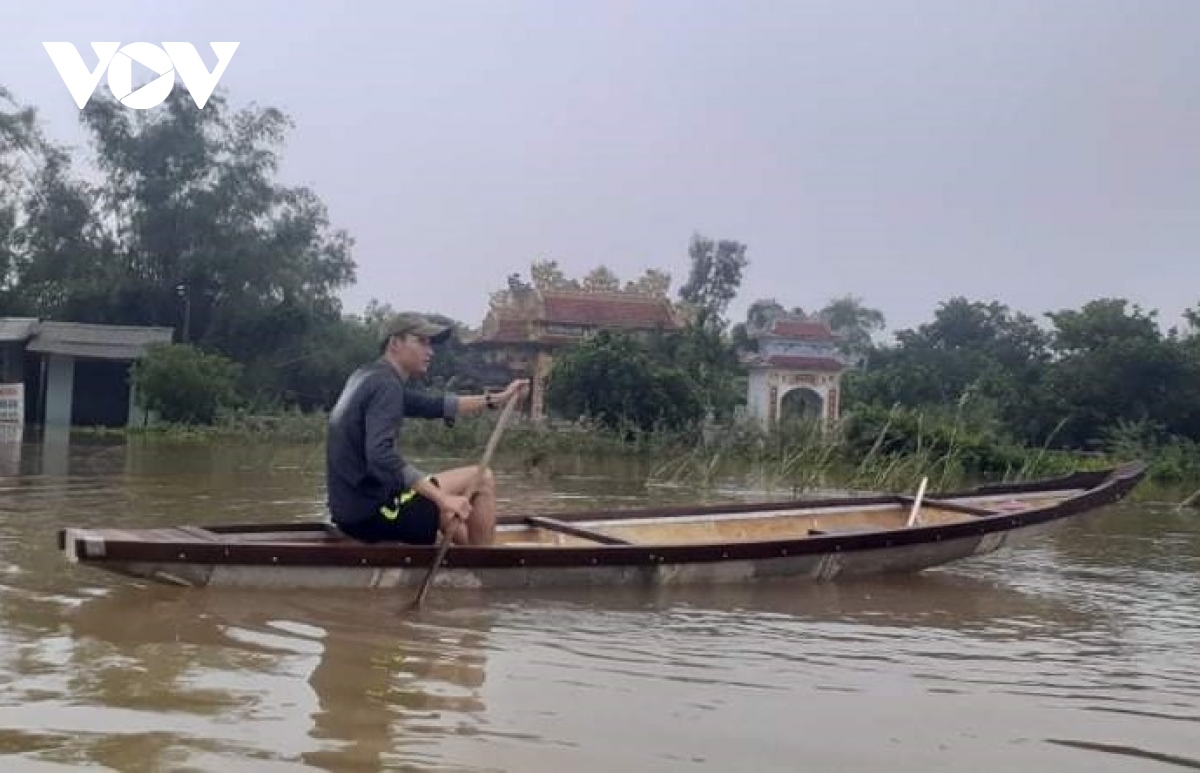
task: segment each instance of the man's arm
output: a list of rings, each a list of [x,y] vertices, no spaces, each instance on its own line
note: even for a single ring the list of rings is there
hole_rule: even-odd
[[[383,482],[387,491],[397,491],[405,487],[412,487],[421,479],[427,477],[425,473],[403,459],[396,445],[397,431],[405,413],[407,400],[403,389],[397,384],[384,382],[379,386],[367,405],[365,417],[365,451],[368,467],[372,475]]]
[[[423,392],[412,389],[404,389],[404,415],[409,417],[433,419],[442,418],[452,419],[460,414],[460,397],[451,393]]]
[[[445,509],[446,503],[447,493],[432,482],[431,476],[425,475],[413,484],[414,490],[428,499],[432,501],[441,509]]]
[[[453,419],[459,416],[470,416],[479,414],[488,409],[489,395],[459,395],[451,393],[424,393],[405,389],[405,415],[410,417],[434,419],[440,418]],[[491,395],[490,400],[493,408],[499,406],[499,395]]]
[[[421,393],[405,389],[406,415],[425,418],[444,418],[453,419],[458,416],[471,416],[501,407],[506,399],[511,398],[519,391],[528,387],[528,380],[518,379],[509,384],[507,388],[501,392],[476,395],[458,395],[450,393]]]

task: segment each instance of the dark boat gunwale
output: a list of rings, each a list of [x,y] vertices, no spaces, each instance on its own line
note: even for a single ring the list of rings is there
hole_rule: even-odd
[[[672,505],[641,508],[576,510],[538,513],[537,517],[565,522],[619,520],[634,518],[655,519],[723,514],[745,514],[785,509],[800,510],[842,507],[911,504],[914,498],[910,495],[893,493],[727,503],[715,503],[704,505]],[[1076,471],[1063,476],[1026,482],[986,484],[966,489],[938,493],[938,498],[926,497],[922,502],[977,515],[991,515],[986,509],[947,500],[1008,494],[1032,494],[1070,489],[1093,489],[1126,467],[1139,466],[1141,462],[1129,462],[1124,465],[1092,471]],[[249,523],[228,523],[202,527],[216,534],[246,534],[284,532],[318,532],[328,530],[328,524],[318,521],[299,522]],[[498,524],[525,525],[530,515],[500,515]]]
[[[931,504],[943,499],[1084,489],[1079,494],[1050,505],[1012,512],[1000,511],[965,521],[853,532],[837,532],[780,539],[672,544],[540,545],[495,545],[483,547],[455,547],[446,554],[444,566],[474,568],[630,566],[764,560],[773,558],[882,549],[982,536],[1047,523],[1101,507],[1123,498],[1146,475],[1146,464],[1131,462],[1105,470],[1076,472],[1063,477],[1020,484],[996,484],[940,495]],[[434,546],[337,544],[296,541],[246,542],[195,540],[147,541],[104,537],[100,555],[89,555],[85,536],[73,546],[82,563],[224,564],[229,565],[397,568],[427,566],[437,552]],[[617,511],[583,511],[538,515],[570,526],[571,521],[628,519],[632,517],[659,518],[788,509],[803,509],[904,503],[900,494],[732,505],[684,506]],[[215,535],[314,532],[328,529],[325,523],[282,524],[224,525],[202,527]],[[528,517],[506,519],[504,523],[525,524]],[[65,528],[59,535],[60,548],[65,550]]]

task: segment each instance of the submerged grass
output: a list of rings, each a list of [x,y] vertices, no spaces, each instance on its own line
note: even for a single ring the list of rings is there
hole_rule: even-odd
[[[789,423],[767,433],[754,424],[701,425],[680,431],[641,431],[633,427],[607,428],[582,422],[537,424],[517,420],[506,431],[502,464],[554,476],[558,470],[579,469],[581,463],[616,458],[644,462],[647,484],[704,489],[730,485],[797,495],[816,490],[911,492],[927,477],[931,491],[959,488],[985,481],[1018,481],[1064,474],[1077,469],[1095,469],[1139,457],[1152,463],[1148,481],[1134,493],[1138,498],[1179,502],[1200,485],[1200,447],[1187,441],[1152,444],[1133,431],[1119,432],[1104,450],[1084,453],[1054,449],[1047,444],[1034,449],[996,440],[994,434],[969,425],[956,415],[948,419],[897,407],[876,414],[873,422],[852,416],[827,429],[813,423]],[[229,414],[212,426],[153,425],[143,428],[92,431],[101,434],[123,434],[181,442],[202,442],[220,439],[257,443],[320,444],[324,440],[327,416],[322,413],[267,415]],[[454,422],[409,420],[404,429],[405,448],[415,453],[469,457],[482,451],[494,425],[491,415]]]

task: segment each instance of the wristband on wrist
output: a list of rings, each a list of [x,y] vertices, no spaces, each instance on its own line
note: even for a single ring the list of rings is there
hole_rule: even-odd
[[[493,410],[497,407],[492,395],[489,391],[488,393],[485,393],[485,405],[489,410]]]

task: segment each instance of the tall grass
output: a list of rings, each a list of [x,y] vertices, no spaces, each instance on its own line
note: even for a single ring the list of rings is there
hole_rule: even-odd
[[[518,419],[508,427],[499,464],[556,475],[556,471],[577,470],[608,458],[645,463],[647,483],[700,489],[729,485],[800,494],[807,491],[832,489],[888,492],[913,491],[924,476],[933,490],[956,488],[987,480],[1017,481],[1056,475],[1137,458],[1151,461],[1150,483],[1160,488],[1186,488],[1174,501],[1200,486],[1200,447],[1189,441],[1156,438],[1146,426],[1116,426],[1100,450],[1083,453],[1050,448],[1065,418],[1040,447],[1028,448],[1003,439],[996,429],[964,416],[961,402],[953,412],[919,411],[900,407],[859,409],[828,428],[813,422],[789,422],[767,432],[752,422],[694,426],[681,431],[643,431],[631,426],[608,428],[584,422],[548,422],[540,425]],[[215,425],[203,427],[163,425],[98,432],[117,432],[199,442],[220,439],[269,444],[321,444],[325,436],[327,415],[287,413],[267,416],[228,413]],[[441,421],[408,420],[404,426],[404,447],[409,452],[467,457],[481,452],[494,426],[494,415],[462,419],[449,426]]]
[[[903,410],[897,406],[884,414],[871,435],[863,434],[863,423],[842,422],[824,430],[815,423],[794,423],[766,433],[747,426],[720,433],[715,442],[689,448],[660,460],[651,471],[653,480],[674,485],[709,486],[732,480],[744,479],[760,489],[786,491],[794,495],[813,490],[840,489],[886,492],[912,492],[925,477],[934,491],[959,488],[985,481],[1018,481],[1065,474],[1078,469],[1096,469],[1134,458],[1158,460],[1151,468],[1151,481],[1161,483],[1190,478],[1200,484],[1200,459],[1193,459],[1189,473],[1183,474],[1173,454],[1161,460],[1153,448],[1114,448],[1108,453],[1082,453],[1051,449],[1052,434],[1041,447],[1027,448],[985,437],[959,417],[947,423],[938,417]]]

